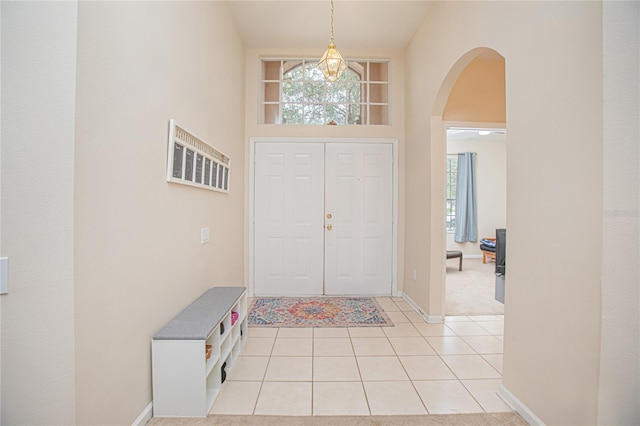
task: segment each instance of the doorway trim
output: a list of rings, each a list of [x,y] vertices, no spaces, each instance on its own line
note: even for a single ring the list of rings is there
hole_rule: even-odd
[[[248,249],[248,295],[253,298],[255,289],[254,257],[255,253],[255,236],[254,221],[255,207],[254,203],[255,191],[255,147],[257,143],[329,143],[357,143],[380,144],[391,144],[392,148],[392,242],[392,272],[391,295],[395,297],[401,297],[403,293],[398,291],[398,191],[399,184],[398,177],[398,139],[384,138],[303,138],[281,137],[250,137],[249,141],[248,189],[248,230],[249,234]]]
[[[430,137],[430,178],[432,190],[430,194],[431,216],[430,226],[431,236],[429,243],[429,274],[427,287],[428,295],[428,305],[426,309],[428,323],[443,323],[445,318],[445,297],[446,267],[445,194],[446,188],[444,179],[446,158],[446,127],[453,122],[445,122],[442,115],[451,92],[459,76],[471,61],[485,52],[490,51],[500,54],[497,50],[489,47],[477,47],[465,53],[452,65],[441,84],[436,96],[429,119],[430,125],[429,133]],[[484,123],[484,126],[491,126],[498,123]],[[507,129],[506,123],[500,123],[503,128]]]

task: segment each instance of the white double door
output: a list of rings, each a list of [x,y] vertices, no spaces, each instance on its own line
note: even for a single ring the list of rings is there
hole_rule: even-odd
[[[328,295],[390,295],[392,290],[393,237],[392,230],[393,211],[392,207],[393,173],[392,145],[387,143],[259,143],[255,144],[254,195],[254,293],[259,296]]]

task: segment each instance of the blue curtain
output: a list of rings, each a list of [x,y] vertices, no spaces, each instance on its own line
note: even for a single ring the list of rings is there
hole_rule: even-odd
[[[454,240],[457,242],[477,242],[477,218],[476,173],[476,153],[458,153],[457,176],[455,230],[455,236]]]

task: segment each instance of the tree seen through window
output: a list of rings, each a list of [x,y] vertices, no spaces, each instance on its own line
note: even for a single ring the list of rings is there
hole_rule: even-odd
[[[326,124],[333,121],[337,124],[361,124],[362,116],[362,90],[361,75],[349,66],[336,82],[327,82],[317,66],[317,62],[297,62],[293,63],[285,62],[285,71],[283,71],[281,100],[283,124]]]

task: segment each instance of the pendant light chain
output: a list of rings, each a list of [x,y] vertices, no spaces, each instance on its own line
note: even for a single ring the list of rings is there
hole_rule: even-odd
[[[330,5],[331,3],[331,21],[330,19],[331,25],[331,35],[330,42],[333,43],[334,43],[334,2],[335,1],[331,0]]]
[[[334,45],[334,0],[330,0],[331,8],[331,17],[330,15],[331,33],[330,42],[327,50],[323,55],[318,63],[318,67],[324,75],[326,80],[332,82],[336,81],[347,67],[346,63]]]

